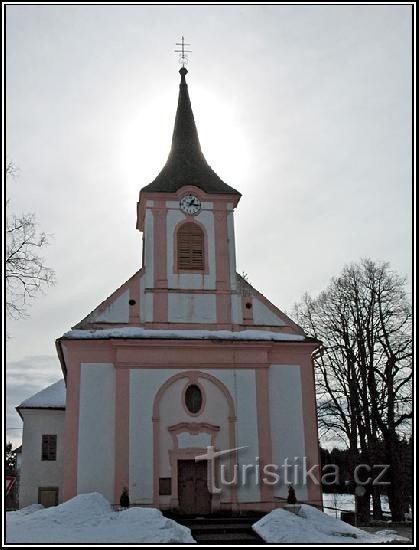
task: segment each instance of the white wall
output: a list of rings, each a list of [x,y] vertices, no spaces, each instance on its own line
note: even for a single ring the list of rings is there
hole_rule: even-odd
[[[101,322],[124,323],[129,323],[129,291],[127,290],[118,297],[112,302],[111,302],[107,308],[102,311],[98,313],[93,317],[92,321]]]
[[[95,491],[101,492],[110,502],[114,502],[114,468],[115,446],[115,370],[112,363],[81,363],[79,429],[77,477],[77,494]]]
[[[216,323],[216,294],[205,294],[169,293],[168,298],[168,322],[191,323]]]
[[[147,288],[147,276],[145,275],[140,278],[139,284],[140,286],[140,321],[145,322],[153,322],[153,296],[152,292],[145,292],[145,288]],[[147,274],[147,267],[145,267],[146,272]]]
[[[153,322],[153,296],[151,292],[145,292],[146,289],[154,288],[154,220],[151,208],[154,205],[154,201],[147,201],[146,206],[144,228],[144,258],[143,273],[139,281],[140,289],[140,322]]]
[[[130,369],[130,396],[129,400],[130,406],[129,420],[130,432],[129,461],[129,492],[131,501],[142,504],[151,504],[153,500],[153,433],[152,412],[155,395],[162,384],[170,377],[181,371],[174,369]]]
[[[65,411],[60,410],[34,409],[22,409],[21,413],[23,417],[22,458],[21,474],[19,492],[19,506],[22,508],[38,502],[38,487],[58,487],[58,500],[62,503],[63,471],[64,423]],[[42,445],[42,435],[57,435],[57,461],[41,461]]]
[[[241,294],[232,294],[231,297],[231,310],[232,322],[235,324],[240,324],[243,322],[242,305]]]
[[[151,209],[147,207],[145,212],[144,235],[144,248],[145,246],[144,255],[144,262],[146,267],[145,278],[145,288],[152,288],[154,285],[154,222],[153,213]]]
[[[237,288],[236,261],[235,239],[234,226],[234,214],[233,209],[227,213],[227,231],[229,250],[230,272],[230,286],[233,290]],[[232,205],[227,205],[232,209],[233,207]]]
[[[210,434],[204,433],[200,433],[196,435],[191,434],[187,432],[182,432],[177,437],[178,443],[178,447],[181,448],[195,447],[198,448],[206,448],[211,445],[211,438]]]
[[[284,470],[281,466],[285,464],[286,457],[291,467],[288,471],[291,477],[293,466],[301,467],[305,451],[302,397],[301,370],[298,365],[271,365],[269,372],[269,400],[271,420],[271,428],[273,463],[281,467],[278,472],[281,477],[281,483],[274,488],[274,495],[284,497],[288,496],[288,489],[284,481]],[[296,495],[299,500],[307,499],[307,491],[305,486],[292,483],[296,491]]]
[[[247,447],[239,451],[237,455],[239,470],[241,472],[244,464],[255,464],[259,453],[256,398],[256,386],[255,373],[253,369],[203,369],[203,371],[213,375],[221,381],[226,386],[230,393],[235,404],[237,420],[236,425],[236,447]],[[249,469],[249,483],[239,486],[237,492],[237,497],[239,502],[256,502],[260,500],[260,488],[254,483],[255,477]]]
[[[253,320],[254,324],[258,325],[277,326],[285,326],[286,324],[279,316],[274,313],[264,304],[253,295],[252,305],[253,303]]]
[[[230,286],[233,291],[238,289],[236,266],[236,252],[235,243],[234,220],[233,204],[228,204],[229,211],[227,217],[227,225],[229,249],[230,271]],[[231,316],[233,324],[241,324],[243,320],[241,298],[241,294],[231,294]]]

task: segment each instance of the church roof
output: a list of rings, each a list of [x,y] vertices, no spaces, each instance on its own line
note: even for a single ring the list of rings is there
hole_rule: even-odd
[[[150,184],[143,188],[140,192],[167,193],[172,193],[186,185],[195,185],[207,193],[222,194],[232,194],[241,195],[238,191],[225,183],[208,164],[202,152],[195,123],[185,77],[188,72],[183,66],[180,70],[181,78],[176,116],[171,148],[167,162],[159,174]]]
[[[66,389],[64,379],[60,379],[60,380],[38,392],[22,402],[16,409],[19,411],[21,409],[65,409],[66,403]]]

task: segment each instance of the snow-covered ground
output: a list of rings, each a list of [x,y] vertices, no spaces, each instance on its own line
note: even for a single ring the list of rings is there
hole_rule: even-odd
[[[122,511],[114,511],[108,501],[99,493],[81,494],[57,507],[43,508],[38,505],[33,505],[15,512],[6,513],[6,543],[132,543],[194,543],[190,529],[164,517],[160,511],[154,508],[133,507]]]
[[[21,510],[6,513],[6,543],[52,543],[61,544],[100,543],[104,544],[131,543],[194,543],[190,529],[163,516],[159,509],[134,507],[121,511],[115,511],[106,499],[99,493],[81,494],[57,507],[44,508],[36,503]],[[313,507],[302,504],[297,515],[284,509],[276,509],[265,516],[253,525],[253,529],[268,543],[321,543],[352,544],[365,543],[374,544],[398,540],[408,541],[391,530],[383,530],[373,534],[354,527]]]
[[[340,517],[340,511],[354,511],[355,507],[355,498],[353,494],[337,493],[323,493],[323,504],[325,513],[334,517]],[[381,499],[381,503],[382,509],[384,513],[389,513],[388,497],[382,494]],[[371,510],[372,508],[372,502],[371,504]]]
[[[392,531],[386,530],[371,534],[330,516],[313,507],[306,505],[301,505],[297,515],[284,509],[276,509],[265,516],[252,526],[258,535],[268,543],[320,543],[353,544],[365,543],[374,544],[397,540],[407,542],[407,538],[401,537]]]

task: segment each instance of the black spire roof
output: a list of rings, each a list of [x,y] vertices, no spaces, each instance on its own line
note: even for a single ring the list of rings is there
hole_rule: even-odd
[[[175,192],[183,186],[188,185],[195,185],[207,193],[224,194],[241,194],[225,183],[212,169],[208,164],[202,152],[195,123],[188,91],[188,86],[185,79],[187,71],[183,66],[179,71],[181,75],[178,103],[170,153],[167,162],[157,177],[150,184],[143,188],[140,192],[157,192],[168,193]]]

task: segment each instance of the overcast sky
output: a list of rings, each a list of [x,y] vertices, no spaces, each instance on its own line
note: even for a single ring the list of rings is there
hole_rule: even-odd
[[[13,408],[27,397],[62,376],[53,341],[80,320],[141,266],[141,235],[135,228],[138,191],[155,177],[168,157],[176,107],[179,79],[175,44],[183,33],[192,50],[187,81],[202,147],[207,160],[222,179],[242,193],[235,218],[238,271],[247,273],[250,282],[279,307],[288,312],[305,291],[316,294],[348,263],[367,256],[377,260],[388,260],[397,272],[411,276],[411,88],[411,7],[407,5],[253,5],[165,6],[125,5],[7,5],[6,42],[7,155],[20,169],[19,177],[7,186],[12,211],[35,213],[42,230],[54,236],[44,254],[47,265],[55,269],[58,283],[32,306],[29,319],[9,323],[10,338],[7,344],[8,438],[18,442],[21,423]]]

